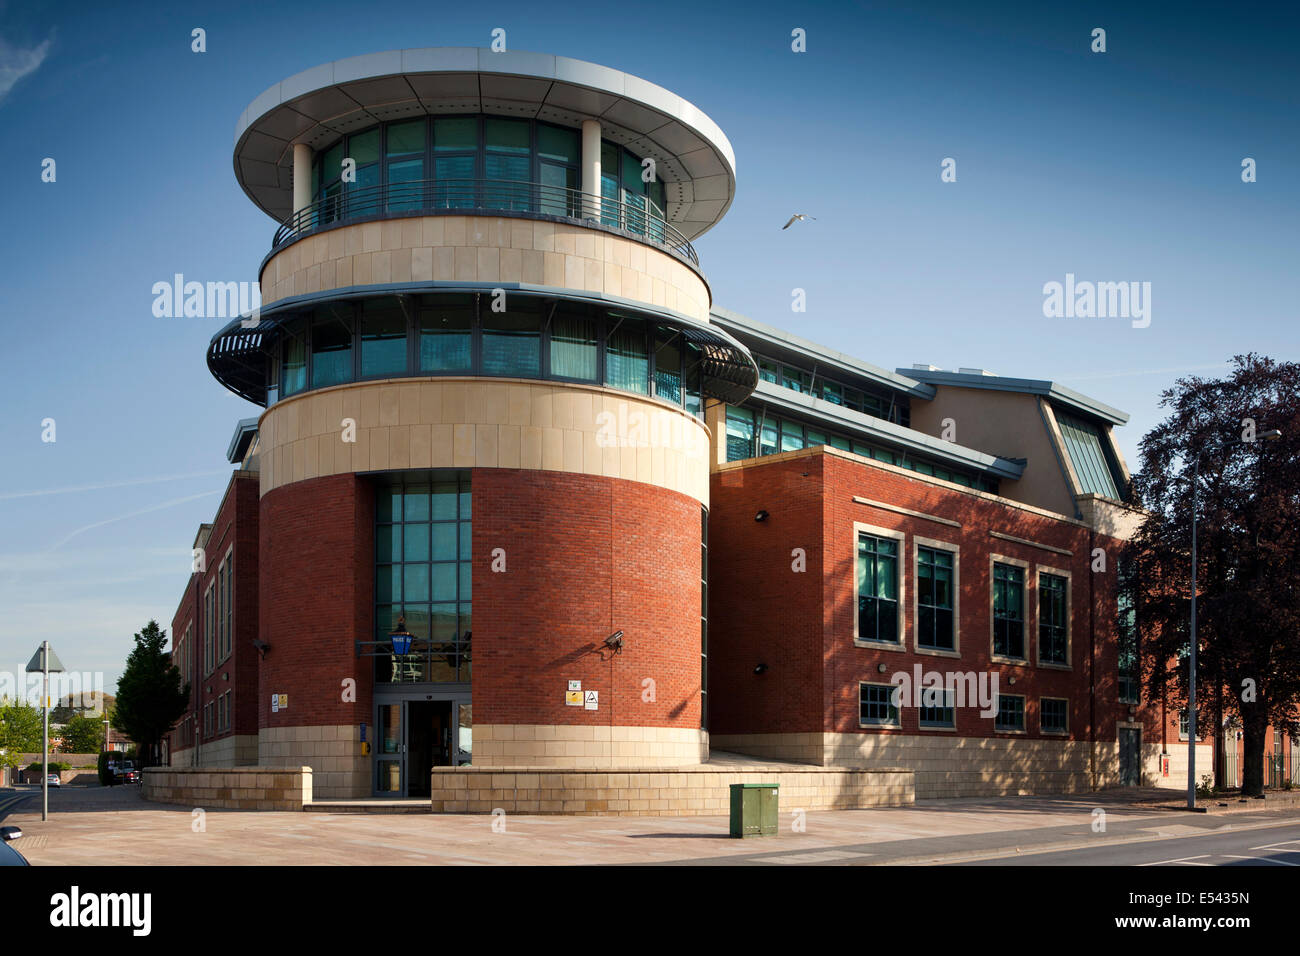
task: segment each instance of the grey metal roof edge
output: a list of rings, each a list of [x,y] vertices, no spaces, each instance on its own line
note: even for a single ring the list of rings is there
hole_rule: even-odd
[[[258,311],[259,318],[263,320],[280,312],[333,299],[348,299],[377,294],[428,293],[441,291],[486,292],[502,289],[547,297],[600,303],[613,308],[621,308],[659,317],[714,335],[724,343],[740,350],[748,357],[749,349],[724,328],[671,309],[596,291],[518,282],[435,280],[429,281],[377,284],[343,287],[296,295],[276,300]],[[216,342],[253,315],[249,312],[234,318],[212,335],[209,345]],[[250,332],[258,326],[250,326]]]
[[[711,310],[711,317],[720,320],[712,324],[729,325],[759,338],[794,349],[837,366],[844,370],[869,379],[878,384],[917,398],[928,400],[935,396],[937,390],[932,386],[903,374],[890,371],[821,345],[727,309],[715,306]]]
[[[234,141],[234,168],[237,181],[257,206],[279,221],[245,185],[239,163],[242,145],[257,123],[273,111],[316,92],[346,84],[399,76],[444,73],[470,73],[539,79],[621,98],[635,105],[660,114],[694,132],[725,164],[730,184],[722,208],[710,224],[690,238],[704,234],[724,216],[735,198],[736,162],[733,146],[718,124],[695,104],[659,85],[619,70],[570,57],[516,50],[498,52],[478,47],[427,47],[383,51],[340,59],[305,69],[268,87],[245,107],[236,122]],[[655,130],[630,131],[647,137]]]
[[[1019,479],[1023,475],[1025,464],[941,439],[889,422],[760,380],[751,400],[764,401],[786,410],[811,414],[832,423],[837,423],[867,435],[937,458],[1009,479]]]
[[[256,433],[258,429],[258,417],[239,419],[227,450],[227,460],[232,463],[236,463],[242,459],[248,443]]]
[[[1123,425],[1129,421],[1129,414],[1090,397],[1049,380],[1034,380],[992,375],[981,375],[940,370],[936,371],[898,368],[898,372],[913,376],[920,381],[935,385],[945,385],[1024,393],[1044,396],[1092,417],[1100,419],[1114,425]]]

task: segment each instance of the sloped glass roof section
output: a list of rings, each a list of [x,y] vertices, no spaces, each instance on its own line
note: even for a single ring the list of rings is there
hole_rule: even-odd
[[[1084,494],[1094,494],[1117,500],[1122,500],[1117,481],[1117,470],[1098,426],[1057,410],[1056,416],[1067,452]]]

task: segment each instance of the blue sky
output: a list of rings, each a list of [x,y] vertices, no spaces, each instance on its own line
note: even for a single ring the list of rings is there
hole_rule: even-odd
[[[320,3],[0,5],[0,181],[3,187],[0,383],[6,413],[0,417],[0,670],[18,670],[45,637],[73,670],[104,671],[111,691],[135,632],[152,616],[167,628],[189,571],[189,548],[198,524],[212,518],[229,468],[223,456],[235,423],[257,409],[223,390],[206,371],[205,346],[220,320],[153,318],[151,286],[179,272],[201,280],[253,280],[275,226],[242,195],[232,173],[233,128],[243,108],[274,82],[324,61],[412,46],[488,46],[493,28],[505,28],[509,48],[573,56],[634,73],[690,99],[725,130],[737,154],[738,196],[724,221],[696,243],[716,303],[889,368],[920,362],[1054,380],[1132,413],[1118,437],[1131,464],[1142,433],[1159,419],[1158,393],[1182,373],[1218,374],[1233,354],[1252,350],[1295,361],[1300,343],[1295,302],[1300,143],[1300,18],[1264,4],[1043,4],[767,3],[584,7],[581,16],[555,4]],[[1082,280],[1151,282],[1151,326],[1137,330],[1125,319],[1048,319],[1042,315],[1042,286],[1072,273]],[[1107,53],[1089,51],[1093,27],[1107,29]],[[190,52],[190,30],[207,30],[207,53]],[[1241,183],[1242,158],[1257,160],[1258,182]],[[807,53],[790,52],[793,28],[807,30]],[[807,290],[807,313],[790,312],[793,288]],[[944,157],[957,160],[957,182],[939,181]],[[57,160],[57,182],[40,181],[44,157]],[[56,420],[56,442],[41,442],[44,418]],[[794,211],[817,220],[779,229]]]

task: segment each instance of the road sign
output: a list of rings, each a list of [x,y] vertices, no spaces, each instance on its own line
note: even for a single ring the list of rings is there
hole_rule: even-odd
[[[65,668],[53,650],[46,643],[39,647],[27,665],[26,673],[40,673],[46,670],[43,654],[48,650],[48,672],[64,672]]]

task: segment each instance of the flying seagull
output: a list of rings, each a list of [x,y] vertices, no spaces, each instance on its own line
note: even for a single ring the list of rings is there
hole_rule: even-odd
[[[794,222],[799,221],[811,220],[815,221],[815,218],[804,214],[794,214],[782,228],[783,230],[789,228]]]

